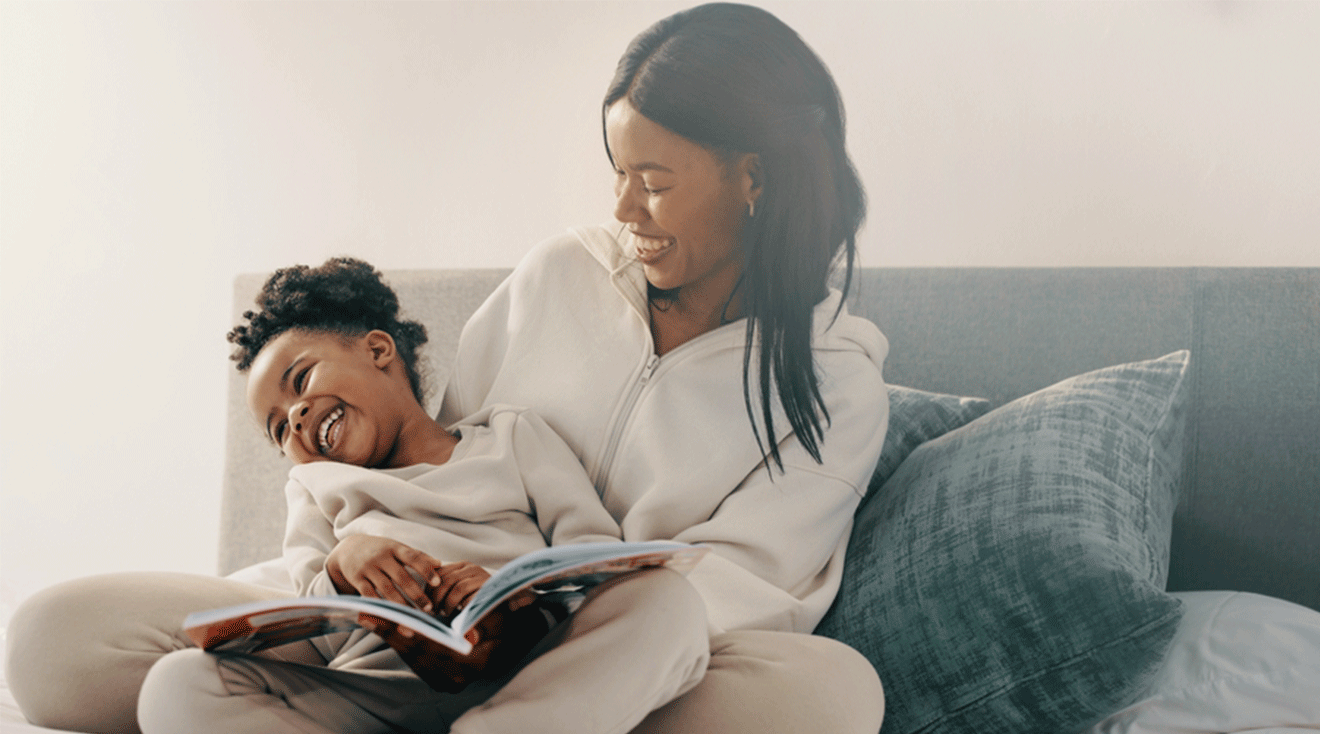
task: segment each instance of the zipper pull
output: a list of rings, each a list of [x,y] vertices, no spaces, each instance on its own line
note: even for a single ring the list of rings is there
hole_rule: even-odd
[[[640,383],[646,383],[654,372],[658,365],[660,359],[658,355],[653,354],[649,358],[640,377]]]

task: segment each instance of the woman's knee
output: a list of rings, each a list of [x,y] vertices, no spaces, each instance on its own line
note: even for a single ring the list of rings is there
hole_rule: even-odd
[[[859,732],[878,732],[885,712],[885,697],[882,683],[872,663],[856,649],[832,639],[813,635],[802,635],[804,644],[818,650],[817,664],[822,675],[815,679],[819,685],[814,692],[816,699],[847,708],[848,723]]]
[[[658,568],[619,577],[605,585],[606,590],[616,587],[626,588],[630,604],[646,611],[659,618],[678,618],[686,622],[700,620],[704,632],[707,615],[704,601],[700,594],[684,576],[668,569]]]
[[[884,712],[884,692],[878,675],[869,661],[854,649],[835,640],[814,635],[763,631],[736,631],[717,636],[713,641],[710,671],[719,671],[728,677],[745,679],[740,684],[755,692],[753,696],[777,713],[772,716],[785,732],[805,729],[853,734],[873,734],[879,731]]]
[[[646,641],[667,649],[678,659],[701,670],[709,659],[709,630],[705,605],[699,593],[685,577],[667,569],[653,569],[618,577],[594,589],[583,608],[577,613],[575,623],[596,624],[590,620],[623,620],[636,642]]]

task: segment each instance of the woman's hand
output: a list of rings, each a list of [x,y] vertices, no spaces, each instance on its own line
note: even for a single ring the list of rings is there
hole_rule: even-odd
[[[383,639],[434,690],[451,693],[460,691],[473,681],[498,679],[511,671],[549,631],[549,625],[545,617],[532,602],[534,596],[522,595],[491,611],[466,637],[474,646],[469,654],[461,655],[451,649],[389,622],[375,617],[364,617],[364,625]]]
[[[442,566],[441,562],[418,550],[388,538],[368,535],[352,535],[340,541],[327,557],[325,566],[331,580],[339,593],[382,598],[418,608],[430,613],[434,606],[426,587],[434,588],[442,582],[438,571]]]

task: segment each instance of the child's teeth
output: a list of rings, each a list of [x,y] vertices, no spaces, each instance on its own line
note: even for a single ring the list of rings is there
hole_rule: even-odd
[[[328,439],[329,432],[334,423],[340,419],[343,415],[343,407],[336,409],[329,414],[319,427],[318,434],[320,449],[324,452],[329,451],[330,447]]]

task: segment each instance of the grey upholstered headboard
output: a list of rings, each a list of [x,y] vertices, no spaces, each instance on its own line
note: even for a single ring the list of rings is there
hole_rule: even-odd
[[[1156,357],[1185,347],[1192,352],[1192,391],[1184,488],[1175,522],[1170,589],[1238,589],[1276,595],[1320,609],[1320,324],[1320,268],[1255,269],[1019,269],[951,268],[947,269],[864,269],[853,295],[852,311],[875,320],[891,341],[885,372],[887,382],[936,391],[985,397],[997,405],[1070,376],[1112,364]],[[248,419],[242,399],[242,377],[232,375],[220,570],[225,572],[278,555],[284,519],[282,462]],[[409,314],[428,325],[434,387],[441,387],[462,324],[508,271],[504,270],[387,272]],[[241,276],[235,285],[236,315],[248,307],[264,276]]]

